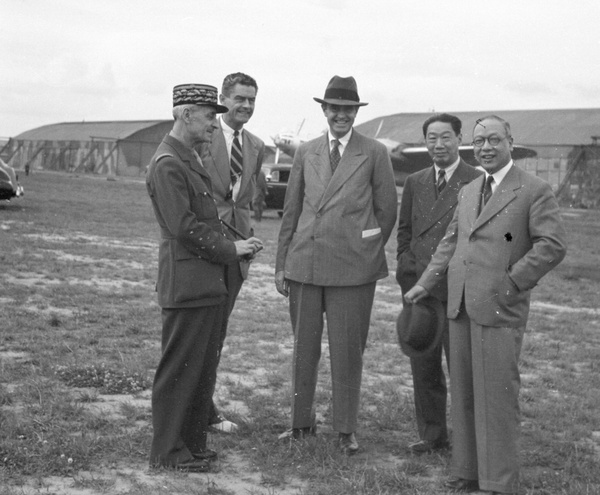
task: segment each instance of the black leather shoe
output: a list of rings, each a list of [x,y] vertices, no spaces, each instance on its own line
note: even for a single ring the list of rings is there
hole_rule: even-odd
[[[408,449],[414,454],[418,455],[428,453],[449,448],[449,443],[446,441],[439,441],[435,442],[426,440],[421,440],[416,442],[415,442],[408,445]]]
[[[342,453],[348,455],[353,455],[357,453],[359,449],[359,445],[357,441],[354,433],[348,433],[350,434],[343,433],[339,433],[339,446]]]
[[[459,478],[451,478],[444,483],[445,488],[449,489],[455,492],[466,492],[468,493],[480,490],[479,489],[478,480],[470,480]]]
[[[199,459],[192,458],[192,459],[185,461],[181,462],[174,466],[176,470],[185,472],[202,473],[210,471],[210,465],[208,461]]]
[[[214,460],[216,459],[218,455],[216,451],[209,449],[205,449],[205,450],[198,452],[192,452],[194,459],[205,460]]]

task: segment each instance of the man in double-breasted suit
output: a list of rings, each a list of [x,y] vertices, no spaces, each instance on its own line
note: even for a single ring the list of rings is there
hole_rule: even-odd
[[[455,214],[429,265],[414,287],[404,297],[409,302],[414,302],[425,296],[448,273],[448,316],[450,320],[450,362],[453,438],[451,477],[445,486],[454,490],[471,491],[478,489],[495,493],[517,493],[519,485],[518,441],[519,437],[519,410],[518,399],[520,382],[518,362],[529,312],[530,292],[540,279],[564,258],[566,251],[565,236],[556,199],[548,183],[516,167],[511,159],[512,139],[509,123],[494,115],[478,120],[473,131],[474,153],[486,173],[461,189]]]
[[[370,315],[377,280],[388,275],[384,247],[395,224],[397,208],[397,194],[390,160],[385,146],[356,132],[353,125],[360,103],[355,78],[334,76],[329,83],[323,99],[313,98],[321,104],[329,126],[328,133],[304,144],[296,151],[287,189],[277,251],[275,280],[278,291],[290,298],[290,313],[294,335],[292,429],[286,433],[294,439],[315,431],[313,402],[320,356],[324,313],[327,318],[333,394],[333,429],[339,433],[340,448],[347,454],[354,454],[359,448],[355,437],[362,370],[362,357],[368,334]]]
[[[458,154],[462,138],[461,130],[462,124],[458,117],[447,114],[437,114],[428,118],[423,125],[423,133],[428,151],[433,161],[433,166],[408,176],[404,184],[397,233],[397,266],[396,277],[404,295],[413,287],[427,266],[446,230],[456,208],[459,190],[480,175],[479,171],[462,160]],[[445,329],[440,343],[425,354],[410,357],[412,371],[415,409],[419,440],[408,446],[413,453],[420,454],[448,447],[448,434],[446,420],[447,386],[442,360],[442,348],[449,363],[448,321],[445,319]],[[432,296],[440,300],[445,308],[447,299],[447,284],[445,276],[430,292]]]
[[[217,103],[217,90],[214,86],[199,84],[183,84],[175,87],[173,93],[174,127],[159,146],[148,168],[146,184],[161,234],[159,253],[157,290],[162,319],[162,355],[154,379],[152,395],[153,437],[150,458],[150,465],[170,467],[193,472],[209,471],[209,461],[218,454],[206,448],[209,412],[215,384],[221,329],[227,314],[227,287],[225,281],[225,265],[245,256],[253,256],[263,245],[255,238],[233,242],[225,237],[213,195],[210,178],[193,147],[203,142],[209,142],[216,127],[216,114],[228,110]]]
[[[218,121],[218,127],[213,134],[212,142],[200,144],[198,150],[205,168],[210,175],[213,186],[213,193],[221,219],[238,231],[245,237],[250,237],[252,233],[250,214],[250,205],[255,194],[256,182],[262,165],[264,153],[264,144],[262,140],[243,128],[253,114],[258,87],[256,81],[251,77],[242,73],[233,73],[225,77],[221,89],[220,102],[229,109]],[[223,326],[221,338],[221,349],[226,336],[227,323],[244,280],[248,276],[249,262],[245,259],[226,265],[226,277],[228,292],[228,314]],[[210,421],[212,428],[225,433],[237,430],[237,425],[221,416],[213,402]],[[239,235],[227,228],[226,235],[232,240],[239,239]]]

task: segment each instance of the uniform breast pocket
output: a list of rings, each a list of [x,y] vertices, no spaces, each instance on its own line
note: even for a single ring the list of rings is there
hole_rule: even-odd
[[[218,216],[217,208],[214,200],[211,195],[207,192],[202,190],[197,192],[192,198],[192,210],[196,216],[200,220],[204,220],[214,218]]]

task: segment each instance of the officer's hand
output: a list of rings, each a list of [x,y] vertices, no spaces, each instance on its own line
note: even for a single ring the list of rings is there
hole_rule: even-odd
[[[411,304],[415,303],[429,295],[429,293],[426,289],[419,285],[415,285],[404,295],[404,299],[407,303]]]
[[[256,253],[260,251],[263,247],[263,243],[258,238],[252,237],[250,239],[244,240],[235,241],[236,253],[238,257],[243,258],[249,259],[253,258]]]
[[[286,280],[284,275],[284,271],[278,271],[275,275],[275,284],[278,292],[287,298],[289,294],[289,284],[288,280]]]

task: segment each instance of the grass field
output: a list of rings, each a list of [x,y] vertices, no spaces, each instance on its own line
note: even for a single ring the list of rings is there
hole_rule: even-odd
[[[406,444],[416,439],[409,363],[396,344],[395,320],[401,308],[400,292],[392,275],[378,284],[365,363],[358,437],[362,451],[351,459],[337,453],[332,430],[328,355],[325,349],[316,399],[320,435],[295,445],[277,441],[277,435],[289,426],[292,339],[286,300],[277,293],[272,282],[279,220],[272,210],[255,230],[266,246],[253,264],[233,314],[219,372],[216,397],[225,415],[242,425],[237,435],[211,435],[209,443],[221,455],[213,473],[202,475],[148,469],[147,460],[151,435],[149,389],[160,352],[160,318],[154,288],[157,260],[158,231],[142,181],[41,173],[21,178],[27,195],[19,201],[0,203],[0,495],[33,494],[176,494],[249,495],[444,494],[442,482],[448,474],[449,453],[414,457],[406,451]],[[532,309],[522,354],[522,495],[600,494],[600,211],[563,210],[569,237],[569,253],[561,266],[544,278],[534,292]],[[395,237],[387,246],[390,270],[394,270]]]

